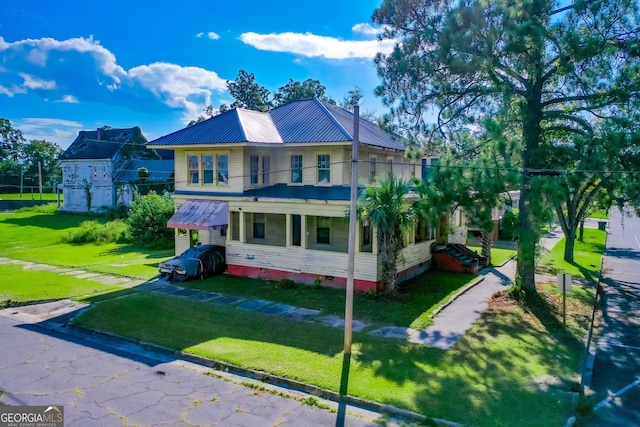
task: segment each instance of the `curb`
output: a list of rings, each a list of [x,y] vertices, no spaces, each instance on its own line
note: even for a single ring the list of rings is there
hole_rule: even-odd
[[[391,405],[374,402],[348,395],[341,395],[340,393],[271,374],[266,372],[244,368],[227,363],[210,359],[181,351],[172,349],[148,342],[136,340],[111,333],[93,330],[76,325],[71,321],[64,325],[46,321],[38,324],[40,327],[80,339],[87,339],[87,335],[98,338],[106,338],[118,340],[127,344],[134,344],[147,351],[189,362],[215,370],[255,380],[296,391],[305,393],[338,403],[344,403],[384,415],[394,416],[407,421],[422,423],[431,419],[438,427],[466,427],[467,425],[437,418],[433,418]]]

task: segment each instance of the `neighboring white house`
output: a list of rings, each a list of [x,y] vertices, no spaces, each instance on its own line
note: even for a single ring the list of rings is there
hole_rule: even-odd
[[[176,253],[180,253],[195,243],[226,245],[228,274],[276,280],[286,278],[303,283],[311,283],[317,279],[330,286],[345,286],[347,273],[348,222],[344,219],[349,203],[354,115],[348,111],[314,98],[295,101],[264,112],[234,109],[150,142],[149,147],[174,150],[176,213],[167,224],[176,229]],[[405,147],[371,122],[359,118],[359,182],[362,187],[389,173],[407,179],[422,174],[422,162],[404,158]],[[381,280],[381,266],[376,229],[359,221],[356,232],[355,286],[357,290],[377,289]],[[430,268],[436,231],[422,223],[405,236],[405,246],[399,259],[399,281],[406,280]]]
[[[115,206],[122,190],[126,190],[127,182],[117,185],[116,175],[129,168],[132,161],[137,160],[159,160],[160,156],[153,150],[147,149],[145,145],[147,141],[139,127],[122,129],[98,129],[94,131],[80,131],[77,138],[62,155],[60,159],[62,174],[62,187],[64,199],[62,210],[69,211],[82,212]],[[173,167],[170,163],[164,163],[164,167]],[[90,207],[87,202],[90,198]]]

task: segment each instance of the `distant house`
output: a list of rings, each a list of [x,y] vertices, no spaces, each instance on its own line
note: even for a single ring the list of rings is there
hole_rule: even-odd
[[[78,136],[60,158],[62,173],[62,187],[64,198],[64,205],[62,209],[66,211],[85,212],[111,207],[118,203],[130,201],[130,197],[125,194],[119,194],[121,189],[128,193],[127,186],[132,182],[124,180],[130,177],[127,173],[133,169],[138,170],[136,161],[160,161],[163,165],[146,163],[146,168],[154,171],[154,180],[159,174],[159,169],[169,166],[172,162],[163,161],[155,150],[145,148],[147,141],[139,127],[122,129],[98,129],[94,131],[80,131]],[[121,184],[119,186],[117,175],[120,175]],[[170,173],[174,172],[171,166]]]
[[[345,286],[347,273],[348,224],[344,217],[349,205],[351,166],[351,149],[354,131],[354,113],[314,98],[295,101],[264,112],[234,109],[150,142],[149,147],[175,150],[175,191],[173,195],[178,210],[167,225],[176,229],[176,253],[180,253],[195,243],[225,245],[229,274],[276,280],[287,277],[303,284],[319,279],[324,285]],[[359,118],[359,174],[361,186],[375,182],[381,176],[390,174],[407,179],[421,174],[421,163],[404,157],[405,147],[371,122]],[[376,229],[366,222],[359,221],[356,229],[355,286],[358,290],[376,289],[381,281],[381,263]],[[431,262],[436,230],[423,222],[407,234],[399,263],[399,282],[428,270]]]

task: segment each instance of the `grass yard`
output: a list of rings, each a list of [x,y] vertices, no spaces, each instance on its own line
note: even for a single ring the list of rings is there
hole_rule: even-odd
[[[589,300],[573,293],[569,298],[569,307],[576,313],[569,318],[571,336],[558,330],[559,310],[543,304],[531,311],[526,311],[505,297],[499,299],[450,351],[412,344],[402,340],[376,338],[363,333],[354,333],[354,348],[348,375],[348,394],[412,410],[426,415],[479,426],[561,426],[570,414],[570,396],[567,391],[572,381],[576,381],[585,325],[578,322],[589,314]],[[336,391],[340,389],[343,361],[343,331],[313,323],[297,322],[233,308],[163,295],[143,292],[104,302],[81,314],[74,322],[85,327],[114,333],[245,367],[269,372]]]
[[[557,243],[550,251],[543,255],[538,264],[538,270],[545,273],[554,274],[561,272],[570,273],[575,277],[593,280],[597,277],[600,267],[601,258],[604,251],[606,238],[606,231],[595,229],[585,228],[584,233],[584,243],[576,240],[574,254],[574,263],[569,263],[563,260],[566,241],[565,237]]]
[[[0,254],[9,258],[49,264],[62,267],[77,267],[93,272],[119,274],[147,280],[156,275],[158,263],[172,256],[173,250],[151,250],[138,248],[128,244],[118,244],[112,243],[100,245],[91,244],[77,245],[62,242],[62,236],[70,231],[78,228],[81,222],[90,219],[103,221],[103,217],[71,214],[48,210],[43,208],[33,210],[0,215]]]
[[[491,263],[495,266],[501,265],[516,255],[516,250],[492,247],[491,250]],[[468,248],[478,253],[481,253],[482,247],[480,246],[468,246]]]
[[[604,210],[597,210],[595,211],[594,211],[589,214],[589,218],[602,219],[608,219],[609,217],[609,212]]]
[[[16,303],[43,301],[67,298],[79,298],[104,294],[110,294],[125,288],[115,285],[107,285],[73,277],[45,271],[25,269],[19,265],[9,263],[1,265],[2,273],[2,284],[0,288],[0,307],[7,305],[11,302]]]
[[[37,192],[32,193],[30,192],[25,192],[21,195],[18,193],[4,194],[0,194],[0,200],[40,200],[40,194]],[[57,201],[58,195],[54,193],[42,193],[42,200],[46,200]],[[60,194],[60,199],[63,200],[62,194]]]
[[[359,292],[355,294],[353,314],[355,319],[378,324],[404,326],[421,329],[431,324],[433,311],[448,301],[462,288],[475,279],[474,275],[435,271],[431,271],[400,285],[398,296],[394,301]],[[254,279],[224,275],[220,275],[203,280],[184,282],[182,286],[256,299],[262,299],[285,304],[322,310],[323,313],[344,316],[345,306],[345,290],[325,287],[319,288],[301,285],[293,289],[282,289],[277,282],[270,282]]]

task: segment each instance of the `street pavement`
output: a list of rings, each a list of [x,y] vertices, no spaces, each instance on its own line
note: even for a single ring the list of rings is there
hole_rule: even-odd
[[[591,427],[610,426],[640,426],[640,219],[632,213],[623,215],[616,209],[612,209],[608,231],[607,249],[604,259],[604,276],[602,281],[601,318],[596,338],[597,347],[593,369],[591,389],[595,394],[596,405],[593,418],[583,424]]]
[[[335,409],[339,405],[319,399],[310,401],[308,395],[216,371],[163,354],[105,338],[85,339],[63,334],[32,322],[36,318],[26,313],[15,314],[10,310],[1,310],[0,315],[0,402],[6,405],[64,405],[65,426],[91,427],[132,425],[193,426],[244,426],[248,427],[271,426],[334,426],[373,427],[380,414],[352,406],[342,407],[343,414],[302,402],[320,402]],[[246,383],[254,383],[256,387],[247,387]],[[66,307],[71,311],[79,307]]]

